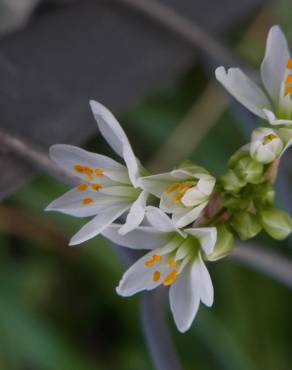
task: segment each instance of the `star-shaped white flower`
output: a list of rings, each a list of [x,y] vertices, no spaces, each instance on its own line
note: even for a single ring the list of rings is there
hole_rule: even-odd
[[[216,179],[207,172],[204,168],[197,166],[190,166],[188,167],[176,169],[170,172],[144,177],[140,179],[140,183],[148,192],[153,194],[160,199],[160,207],[163,211],[172,215],[172,220],[177,228],[181,228],[195,221],[199,216],[208,203],[210,196],[212,193],[215,185]]]
[[[230,68],[227,72],[223,66],[217,68],[215,72],[217,80],[242,104],[253,113],[264,119],[268,120],[271,125],[292,125],[292,61],[286,39],[280,27],[276,25],[271,28],[268,35],[266,46],[265,56],[261,65],[261,78],[263,86],[260,86],[254,82],[238,68]]]
[[[216,243],[217,231],[214,227],[184,229],[183,232],[175,228],[169,217],[156,207],[147,207],[146,216],[151,226],[140,226],[122,237],[118,232],[120,225],[113,224],[103,231],[104,236],[119,245],[135,249],[151,249],[148,253],[138,260],[126,271],[117,288],[117,292],[122,296],[130,296],[144,290],[151,290],[162,284],[170,287],[169,292],[170,305],[176,325],[181,332],[188,331],[197,313],[201,301],[209,307],[213,304],[213,287],[211,279],[202,257],[202,252],[209,256],[212,252]]]
[[[147,193],[137,186],[143,170],[139,162],[136,158],[126,135],[118,122],[109,110],[99,103],[90,101],[91,108],[101,133],[115,152],[124,159],[126,166],[119,163],[106,156],[89,152],[74,146],[61,144],[53,145],[50,149],[50,156],[61,168],[75,176],[80,178],[79,185],[51,203],[45,210],[60,212],[78,217],[96,216],[81,229],[70,241],[70,245],[79,244],[101,233],[104,229],[127,211],[129,211],[125,223],[120,230],[121,234],[127,233],[139,225],[144,217],[147,197]]]

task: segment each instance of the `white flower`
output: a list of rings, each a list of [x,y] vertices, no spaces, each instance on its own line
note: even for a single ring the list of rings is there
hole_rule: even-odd
[[[213,190],[216,181],[214,177],[209,174],[203,167],[194,166],[184,168],[176,169],[170,172],[146,177],[140,179],[140,183],[143,188],[157,197],[160,198],[160,207],[164,212],[172,214],[172,220],[176,227],[180,228],[190,224],[198,218],[208,203],[209,198]]]
[[[279,158],[283,155],[286,150],[292,143],[292,129],[286,128],[281,128],[278,130],[262,127],[254,130],[251,139],[251,143],[249,144],[250,154],[253,159],[259,162],[266,164],[270,163]]]
[[[131,231],[141,223],[144,217],[147,197],[147,193],[138,187],[138,181],[143,169],[136,158],[126,135],[118,122],[108,109],[99,103],[90,101],[91,108],[101,133],[116,153],[125,160],[126,167],[106,156],[89,152],[74,146],[58,144],[50,147],[50,156],[61,168],[75,176],[79,177],[81,181],[79,185],[51,203],[46,210],[52,210],[79,217],[96,216],[81,229],[70,241],[70,245],[79,244],[97,235],[128,210],[129,212],[125,223],[120,230],[120,234]]]
[[[150,249],[150,251],[132,265],[123,276],[116,291],[122,296],[130,296],[144,290],[151,290],[162,284],[170,287],[169,292],[170,305],[176,325],[181,332],[188,331],[197,313],[201,301],[209,307],[213,304],[213,286],[210,276],[202,258],[202,251],[208,255],[212,253],[216,242],[217,234],[216,228],[188,228],[182,232],[175,228],[169,217],[156,207],[147,207],[146,217],[152,226],[141,226],[126,235],[122,236],[118,233],[119,225],[113,224],[103,231],[103,235],[115,243],[127,247],[135,249]]]
[[[267,164],[273,161],[279,157],[283,149],[284,145],[276,130],[273,130],[269,128],[262,127],[254,130],[252,134],[250,146],[250,154],[253,159],[259,162]]]
[[[285,36],[279,26],[273,26],[270,30],[268,35],[264,60],[261,65],[261,76],[263,87],[259,86],[254,82],[238,68],[230,68],[227,72],[223,66],[217,68],[215,73],[218,81],[241,103],[252,112],[260,117],[268,120],[273,125],[292,125],[292,61]]]

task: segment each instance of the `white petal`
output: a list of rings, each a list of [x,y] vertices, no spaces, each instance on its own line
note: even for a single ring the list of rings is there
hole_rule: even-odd
[[[105,229],[101,234],[116,244],[133,249],[155,249],[163,246],[167,244],[169,237],[166,233],[162,233],[154,228],[150,226],[140,226],[125,235],[122,235],[118,232],[122,225],[118,224],[112,224]]]
[[[193,187],[189,189],[188,189],[182,198],[181,201],[185,207],[193,207],[198,205],[204,201],[205,199],[206,201],[206,195],[200,191],[197,187]]]
[[[154,283],[152,276],[153,276],[154,268],[150,268],[145,266],[145,262],[151,258],[153,254],[152,250],[136,262],[126,271],[121,280],[116,290],[118,294],[125,297],[130,296],[139,292],[143,290],[151,290],[155,288],[161,284],[161,279]]]
[[[214,290],[211,278],[209,273],[202,259],[200,254],[199,253],[198,260],[199,258],[200,278],[200,296],[201,300],[206,306],[211,307],[213,303],[214,299]]]
[[[200,243],[202,248],[207,255],[212,253],[217,239],[217,231],[216,227],[206,227],[204,228],[191,228],[185,229],[186,233],[194,236],[198,239]]]
[[[158,230],[162,232],[174,232],[178,230],[174,227],[174,226],[170,218],[162,211],[159,208],[151,206],[148,206],[146,210],[146,216],[150,224]]]
[[[216,181],[216,180],[213,176],[205,175],[201,176],[201,177],[197,184],[198,189],[204,194],[207,195],[207,196],[211,194],[214,188]]]
[[[164,173],[162,174],[154,175],[143,177],[140,178],[138,182],[140,187],[143,189],[159,198],[160,198],[166,187],[176,180],[174,178],[170,173]]]
[[[137,186],[137,180],[140,175],[140,166],[135,156],[131,146],[127,137],[124,131],[117,120],[109,110],[101,104],[94,101],[90,101],[90,105],[94,116],[98,125],[99,129],[101,133],[108,143],[118,155],[124,158],[126,164],[129,172],[129,176],[133,185]]]
[[[111,187],[106,187],[99,190],[100,193],[105,194],[111,196],[118,197],[131,198],[135,198],[137,195],[137,189],[136,189],[131,186],[109,186]]]
[[[51,159],[59,165],[62,169],[82,178],[85,176],[79,173],[74,170],[74,166],[77,164],[84,165],[93,168],[93,169],[99,167],[107,170],[123,172],[127,169],[122,165],[117,162],[106,156],[94,153],[89,152],[80,148],[71,145],[61,144],[57,144],[50,147],[50,155]]]
[[[255,114],[263,118],[266,118],[263,112],[263,108],[272,110],[270,104],[265,94],[262,89],[258,86],[238,68],[231,68],[226,72],[225,68],[221,66],[216,69],[215,74],[217,79],[227,90],[231,94],[242,104],[248,109]]]
[[[271,28],[268,35],[266,46],[265,56],[262,63],[261,68],[261,76],[265,87],[276,106],[279,104],[279,99],[280,95],[281,85],[283,81],[288,60],[290,53],[288,47],[287,41],[280,27],[276,25]]]
[[[146,207],[146,202],[148,197],[148,193],[144,191],[142,191],[136,201],[133,203],[131,207],[125,223],[118,232],[122,235],[124,235],[133,230],[139,226],[143,220],[145,215]]]
[[[263,109],[263,110],[265,117],[263,118],[268,119],[268,120],[270,124],[275,126],[278,125],[292,125],[292,120],[284,119],[278,119],[272,111],[268,109]]]
[[[200,301],[200,279],[201,271],[200,267],[199,262],[195,262],[186,266],[179,276],[177,280],[170,288],[169,293],[170,305],[176,325],[179,331],[183,332],[187,331],[190,327],[197,313],[199,307]]]
[[[175,227],[180,228],[184,227],[190,224],[196,220],[200,215],[201,213],[208,203],[209,202],[205,202],[190,210],[190,212],[188,208],[184,213],[178,214],[174,214],[172,217]]]
[[[52,202],[47,206],[46,211],[55,211],[70,215],[77,217],[86,217],[95,215],[101,211],[115,204],[120,201],[120,200],[115,197],[104,195],[99,192],[93,191],[85,191],[81,192],[76,190],[77,189],[73,189],[61,196]],[[86,205],[82,204],[82,200],[87,197],[93,199],[94,203]]]
[[[92,220],[83,226],[71,239],[69,245],[74,245],[79,244],[88,240],[98,235],[99,234],[114,221],[124,213],[131,205],[127,202],[121,202],[120,204],[107,208],[103,212],[99,214]]]

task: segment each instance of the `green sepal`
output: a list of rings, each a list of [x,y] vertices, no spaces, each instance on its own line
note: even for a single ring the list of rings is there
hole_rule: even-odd
[[[204,259],[210,261],[216,261],[226,256],[231,253],[235,245],[235,239],[232,232],[230,231],[226,225],[222,224],[217,227],[217,240],[214,249],[212,253],[208,255],[204,254]]]

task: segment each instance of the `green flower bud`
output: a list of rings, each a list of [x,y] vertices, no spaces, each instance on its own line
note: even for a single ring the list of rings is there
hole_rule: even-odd
[[[275,191],[274,187],[270,182],[266,182],[266,183],[256,186],[255,185],[255,189],[254,200],[256,205],[261,207],[265,206],[269,206],[273,204],[275,196]]]
[[[226,225],[223,224],[217,227],[217,240],[214,249],[212,253],[208,255],[204,255],[204,259],[208,260],[209,261],[216,261],[226,256],[231,252],[234,247],[235,243],[235,241],[234,237],[232,233],[226,226]]]
[[[248,198],[247,198],[240,196],[225,196],[224,200],[223,205],[231,211],[241,211],[249,209],[251,205],[251,200]]]
[[[256,161],[249,157],[242,157],[236,164],[234,168],[234,170],[238,177],[249,183],[256,184],[258,184],[264,181],[264,166],[263,164]]]
[[[237,193],[246,185],[246,181],[243,181],[245,180],[239,178],[233,170],[228,170],[226,174],[221,177],[221,183],[224,189],[225,190],[229,192]]]
[[[264,229],[269,235],[275,239],[280,240],[284,239],[291,233],[292,229],[292,220],[288,213],[276,208],[270,207],[261,211],[261,221]]]
[[[235,230],[238,234],[241,240],[246,240],[254,237],[261,231],[262,227],[261,223],[259,222],[257,217],[253,214],[248,212],[239,211],[241,212],[234,213],[234,214],[231,220],[231,225]]]
[[[239,160],[243,158],[251,156],[249,154],[249,148],[246,147],[248,146],[243,146],[243,147],[236,151],[230,158],[228,164],[230,168],[232,168],[236,165]]]

